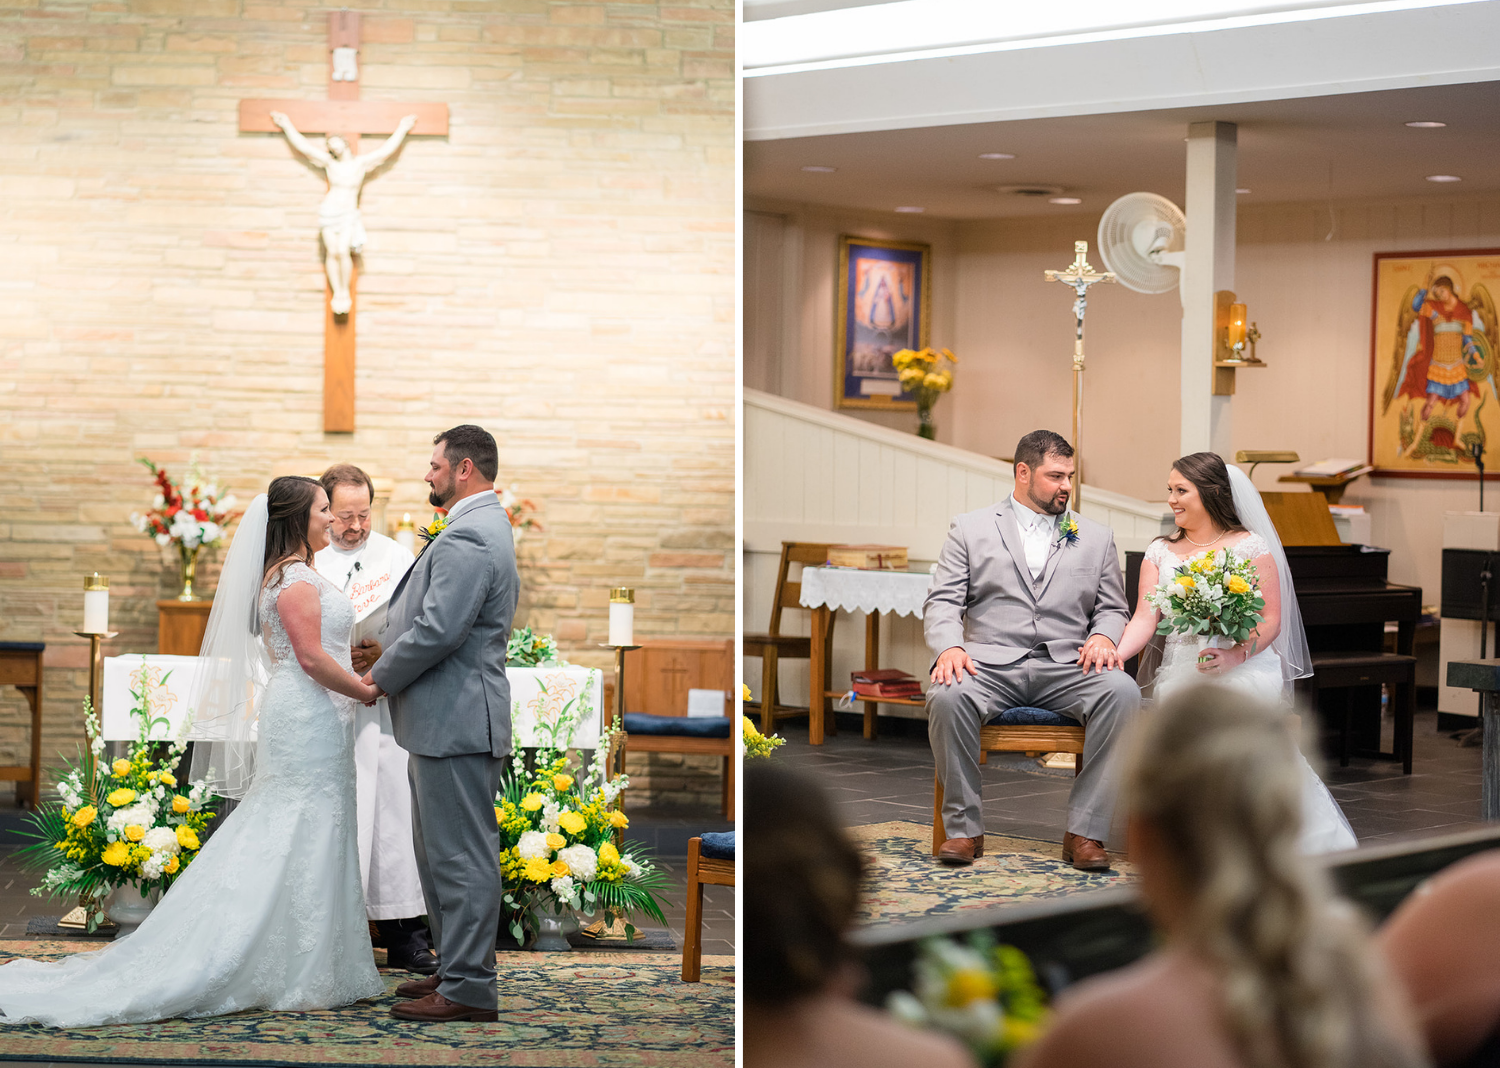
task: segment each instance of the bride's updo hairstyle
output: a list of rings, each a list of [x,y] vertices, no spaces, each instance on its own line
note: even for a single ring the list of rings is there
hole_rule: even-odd
[[[1157,833],[1165,867],[1185,902],[1183,949],[1207,964],[1219,976],[1222,1017],[1245,1065],[1251,1068],[1403,1068],[1427,1063],[1388,1022],[1390,1003],[1376,994],[1386,985],[1366,929],[1350,905],[1336,897],[1324,869],[1299,852],[1302,800],[1296,741],[1286,713],[1229,687],[1200,683],[1170,696],[1140,718],[1127,766],[1127,794],[1131,814]]]
[[[307,535],[311,510],[321,483],[314,479],[301,476],[281,476],[271,482],[267,491],[267,524],[263,571],[268,574],[273,566],[290,558],[300,559],[310,563],[312,554]],[[275,577],[279,582],[281,568]]]
[[[1211,452],[1200,452],[1180,457],[1171,467],[1196,488],[1208,516],[1217,527],[1226,532],[1235,532],[1245,530],[1233,504],[1231,485],[1226,464],[1218,454]],[[1166,539],[1175,542],[1185,538],[1185,531],[1180,527]]]

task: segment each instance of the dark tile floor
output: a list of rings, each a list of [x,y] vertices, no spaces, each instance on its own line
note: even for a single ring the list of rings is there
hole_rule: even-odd
[[[1346,769],[1329,760],[1323,775],[1362,843],[1385,842],[1453,831],[1479,821],[1481,750],[1463,747],[1449,735],[1437,732],[1435,711],[1426,710],[1416,716],[1413,774],[1405,776],[1396,762],[1353,757]],[[788,721],[777,730],[788,742],[776,752],[779,760],[815,773],[833,798],[846,825],[853,826],[896,820],[931,823],[933,764],[924,721],[882,718],[879,740],[864,741],[856,716],[840,716],[840,733],[818,748],[808,744],[805,722]],[[1019,769],[1036,767],[1023,756],[993,754],[982,772],[986,831],[1061,843],[1072,776],[1067,772],[1050,776]],[[1390,724],[1384,725],[1384,749],[1391,749]],[[1112,844],[1124,848],[1119,833]]]
[[[701,832],[733,829],[715,810],[626,808],[631,821],[627,837],[648,846],[672,880],[664,912],[675,942],[680,948],[684,935],[686,900],[686,850],[688,838]],[[14,832],[23,815],[15,806],[13,797],[8,790],[0,801],[0,826],[10,832],[0,843],[0,938],[23,938],[29,918],[40,915],[56,916],[67,910],[61,901],[31,895],[30,890],[39,880],[34,873],[21,870],[14,855],[17,847]],[[735,887],[704,886],[703,925],[703,951],[705,955],[732,955],[735,951]],[[644,929],[661,928],[648,920],[640,925]]]

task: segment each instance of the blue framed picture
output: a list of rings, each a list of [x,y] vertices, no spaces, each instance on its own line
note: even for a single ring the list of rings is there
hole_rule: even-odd
[[[915,400],[902,390],[891,356],[902,349],[921,349],[928,344],[930,309],[929,277],[931,250],[929,245],[841,235],[840,239],[836,325],[836,407],[915,410]]]

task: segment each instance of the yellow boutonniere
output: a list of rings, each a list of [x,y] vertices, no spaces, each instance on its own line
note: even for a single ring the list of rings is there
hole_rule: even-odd
[[[1071,513],[1065,512],[1059,520],[1058,529],[1061,540],[1067,544],[1073,544],[1077,540],[1079,533],[1078,525]]]

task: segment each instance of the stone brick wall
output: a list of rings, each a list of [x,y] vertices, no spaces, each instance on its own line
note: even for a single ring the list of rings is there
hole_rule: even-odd
[[[428,515],[422,481],[433,433],[464,421],[487,426],[500,442],[503,481],[539,503],[543,529],[521,543],[522,622],[556,634],[570,660],[602,667],[608,586],[636,586],[639,634],[721,636],[733,633],[733,4],[730,0],[363,3],[362,100],[446,101],[452,118],[448,138],[414,138],[364,186],[363,208],[368,237],[359,284],[356,432],[321,432],[323,293],[315,214],[325,183],[278,135],[237,132],[237,104],[244,97],[327,98],[326,8],[276,0],[5,0],[0,22],[0,641],[47,641],[44,753],[73,748],[86,679],[80,576],[95,569],[112,577],[113,654],[156,649],[156,598],[171,595],[175,566],[127,521],[153,497],[141,455],[179,471],[192,454],[246,501],[274,475],[351,461],[396,485],[389,511]],[[22,762],[24,705],[11,690],[0,697],[0,764]],[[702,796],[717,799],[717,773],[704,770]]]

